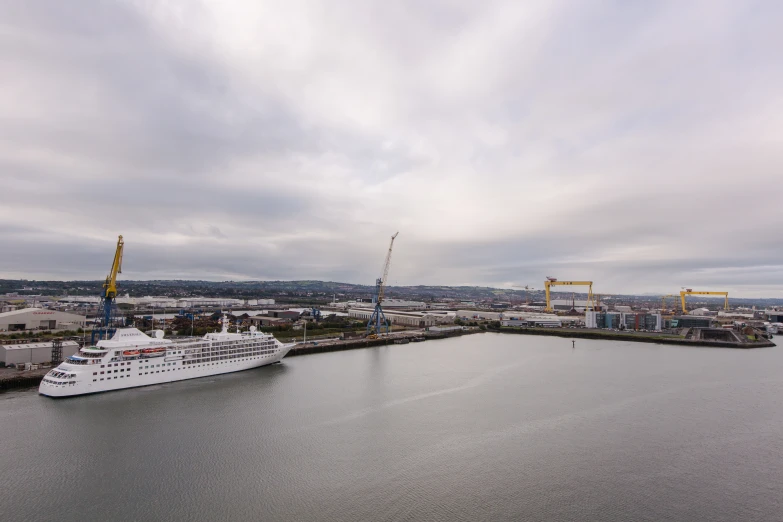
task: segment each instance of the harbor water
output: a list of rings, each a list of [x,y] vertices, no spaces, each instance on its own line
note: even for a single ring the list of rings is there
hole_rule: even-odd
[[[333,521],[400,520],[464,521],[488,520],[717,521],[783,521],[783,349],[740,350],[583,340],[485,333],[443,340],[289,358],[274,366],[234,374],[56,401],[38,395],[35,389],[0,393],[0,518],[11,521],[54,520],[61,522],[89,520],[310,520]]]

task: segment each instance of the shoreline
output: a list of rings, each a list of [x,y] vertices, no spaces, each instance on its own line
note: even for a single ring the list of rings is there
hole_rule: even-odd
[[[422,337],[427,341],[472,334],[481,333],[480,329],[474,330],[461,330],[435,333],[427,332],[412,332],[408,335],[400,335],[392,337],[386,337],[375,339],[356,339],[325,341],[315,341],[320,344],[296,345],[289,351],[285,358],[305,355],[367,348],[386,345],[394,345],[396,340],[406,339],[410,342],[412,338]],[[0,369],[0,393],[16,389],[32,388],[39,385],[44,376],[50,371],[52,367],[45,367],[36,370],[22,371],[4,368]]]
[[[666,337],[654,334],[618,333],[599,330],[584,329],[540,328],[533,327],[523,328],[504,328],[488,328],[487,332],[518,335],[534,335],[584,339],[639,342],[660,344],[741,349],[749,349],[775,347],[776,344],[766,339],[759,341],[744,343],[714,341],[692,340],[682,338]]]

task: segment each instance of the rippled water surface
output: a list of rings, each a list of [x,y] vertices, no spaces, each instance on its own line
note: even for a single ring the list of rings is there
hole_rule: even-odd
[[[780,347],[747,351],[578,340],[574,350],[569,339],[489,334],[447,340],[289,358],[280,365],[219,377],[62,400],[41,397],[33,390],[0,394],[0,516],[4,520],[322,520],[329,521],[398,520],[472,521],[481,520],[740,521],[783,520],[783,353]]]

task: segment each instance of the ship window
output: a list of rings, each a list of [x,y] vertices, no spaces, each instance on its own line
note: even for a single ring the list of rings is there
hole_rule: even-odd
[[[104,368],[105,366],[106,365],[101,365],[101,368]]]
[[[93,375],[97,375],[97,372],[93,372]]]
[[[93,382],[97,382],[97,379],[93,379]]]
[[[105,380],[103,379],[105,378],[100,378],[101,381]]]

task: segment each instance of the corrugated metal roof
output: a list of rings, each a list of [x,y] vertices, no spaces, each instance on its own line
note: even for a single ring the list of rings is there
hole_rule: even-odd
[[[0,318],[5,317],[23,314],[23,313],[27,313],[33,311],[44,311],[44,309],[40,308],[23,308],[25,309],[20,309],[12,311],[0,313]]]
[[[0,345],[3,348],[7,350],[19,350],[23,349],[44,348],[51,348],[52,344],[51,341],[47,343],[32,343],[24,344],[4,345]],[[78,346],[78,343],[74,341],[63,341],[63,347],[68,346]]]
[[[50,310],[39,308],[25,308],[7,312],[0,313],[0,318],[15,316],[24,314],[28,313],[47,312],[41,315],[48,315],[63,314],[76,317],[84,317],[83,315],[75,314],[69,312],[65,312],[57,310]]]

